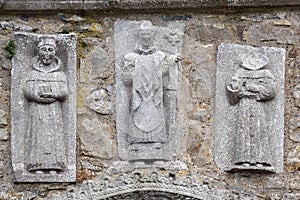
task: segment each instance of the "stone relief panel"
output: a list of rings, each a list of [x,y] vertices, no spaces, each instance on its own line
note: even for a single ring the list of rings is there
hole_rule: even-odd
[[[72,182],[76,180],[76,106],[76,39],[74,34],[58,35],[42,35],[23,33],[15,33],[14,38],[16,45],[16,54],[13,59],[12,78],[11,106],[12,128],[11,140],[12,162],[14,174],[14,180],[17,182]]]
[[[124,160],[171,160],[175,158],[180,139],[180,120],[178,116],[178,98],[180,86],[181,60],[180,54],[181,50],[181,43],[182,30],[174,28],[155,27],[148,21],[117,21],[114,26],[116,82],[117,97],[116,114],[118,145],[118,150],[120,158]]]
[[[194,173],[188,173],[183,176],[181,172],[177,173],[173,171],[163,170],[149,170],[138,170],[128,173],[124,173],[114,176],[108,176],[104,174],[100,177],[96,179],[84,181],[78,189],[70,188],[64,199],[69,200],[96,199],[119,200],[130,200],[134,199],[143,200],[141,199],[150,200],[148,199],[155,200],[157,199],[162,200],[194,200],[198,199],[213,200],[227,200],[254,199],[252,200],[261,199],[255,191],[249,190],[242,190],[238,188],[234,189],[235,190],[229,189],[219,188],[211,178]]]
[[[227,171],[241,171],[245,170],[279,172],[283,171],[283,150],[284,128],[284,88],[285,50],[280,48],[266,47],[254,47],[231,44],[221,44],[218,49],[215,106],[215,160],[219,167]]]

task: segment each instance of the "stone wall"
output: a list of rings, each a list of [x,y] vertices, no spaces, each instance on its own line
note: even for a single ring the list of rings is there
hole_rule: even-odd
[[[101,3],[75,1],[59,3],[50,1],[39,4],[33,1],[29,3],[7,0],[0,4],[0,94],[0,199],[98,199],[95,191],[90,188],[97,185],[100,180],[111,180],[117,177],[106,172],[113,164],[120,160],[117,153],[116,112],[115,64],[113,28],[115,22],[119,20],[150,20],[154,26],[166,27],[181,23],[184,28],[182,39],[182,56],[184,63],[182,71],[181,96],[182,138],[180,154],[176,159],[185,163],[189,168],[175,172],[176,176],[188,176],[192,174],[200,176],[201,184],[207,185],[206,199],[300,199],[300,145],[299,77],[300,63],[299,59],[300,45],[300,5],[298,1],[261,1],[257,4],[252,1],[247,4],[242,1],[203,1],[196,3],[192,1],[178,1],[172,6],[168,0],[159,5],[149,1],[143,1],[139,4],[133,1],[124,2],[118,1],[103,1],[104,8]],[[12,169],[10,135],[11,126],[10,115],[11,70],[12,66],[11,57],[15,55],[12,43],[14,32],[25,32],[41,34],[52,34],[75,33],[77,37],[77,158],[76,183],[14,183]],[[218,46],[222,43],[234,43],[242,45],[277,47],[286,49],[285,74],[285,83],[284,171],[279,173],[243,172],[229,173],[219,169],[214,160],[214,151],[219,147],[214,145],[214,119],[216,80],[216,69]],[[142,168],[144,174],[154,169]],[[169,169],[160,169],[162,173],[169,173]]]

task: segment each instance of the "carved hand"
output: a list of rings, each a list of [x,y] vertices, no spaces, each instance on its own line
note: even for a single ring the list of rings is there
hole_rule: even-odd
[[[245,86],[248,91],[256,93],[260,92],[260,86],[257,84],[250,82],[251,83],[247,82]]]
[[[56,99],[48,97],[49,98],[45,97],[41,97],[40,100],[41,103],[51,103],[56,101]]]
[[[39,91],[38,93],[40,97],[46,98],[50,98],[52,93],[51,90],[50,86],[48,85],[39,85]]]
[[[123,71],[126,72],[132,72],[133,71],[135,66],[134,65],[134,61],[130,59],[125,57],[124,60],[124,66]]]
[[[232,91],[239,91],[241,86],[240,85],[240,80],[237,78],[233,77],[231,81],[230,83],[229,81],[227,88]]]

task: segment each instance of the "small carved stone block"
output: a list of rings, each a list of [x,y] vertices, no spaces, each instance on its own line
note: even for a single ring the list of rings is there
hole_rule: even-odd
[[[116,118],[119,156],[124,160],[172,160],[176,155],[176,149],[180,143],[180,125],[177,114],[178,106],[178,97],[180,86],[180,69],[181,60],[180,56],[181,48],[181,30],[153,26],[150,21],[117,21],[114,27],[115,52],[116,60],[116,87],[117,93]]]
[[[14,38],[16,45],[16,54],[13,59],[12,78],[11,106],[12,128],[11,140],[12,162],[14,174],[14,180],[17,182],[72,182],[76,180],[76,90],[76,39],[74,34],[60,35],[42,35],[23,33],[15,33]]]
[[[260,171],[281,172],[283,169],[283,150],[284,128],[284,85],[285,53],[284,49],[268,47],[258,47],[258,48],[233,44],[220,44],[218,51],[215,106],[215,160],[219,167],[225,170],[238,171]]]

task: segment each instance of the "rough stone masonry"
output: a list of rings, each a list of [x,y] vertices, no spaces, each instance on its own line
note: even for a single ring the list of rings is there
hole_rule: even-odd
[[[300,198],[300,152],[299,68],[300,2],[295,0],[285,1],[270,0],[260,1],[194,1],[170,0],[156,1],[151,0],[133,1],[27,1],[5,0],[0,2],[0,187],[0,199],[176,199],[280,199],[291,200]]]

